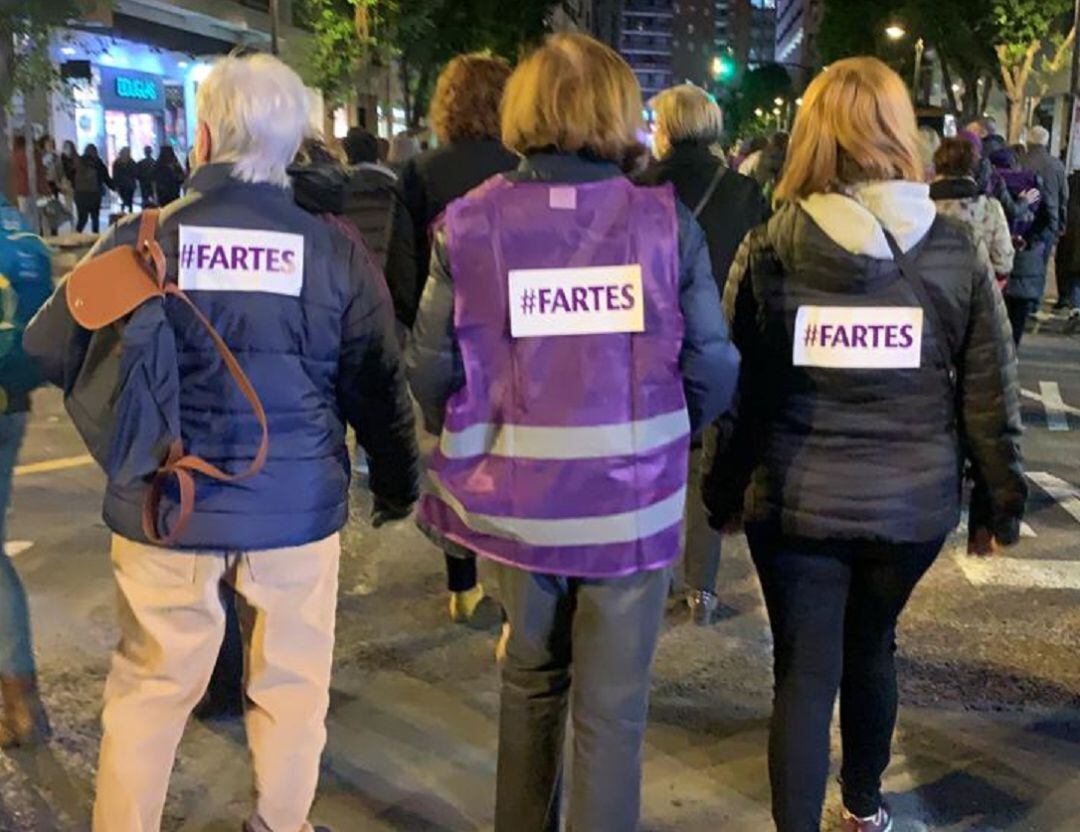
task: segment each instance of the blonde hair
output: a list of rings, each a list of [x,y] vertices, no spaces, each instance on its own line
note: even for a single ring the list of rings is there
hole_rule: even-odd
[[[898,179],[923,181],[915,114],[906,86],[897,74],[880,60],[868,56],[837,61],[815,78],[808,88],[791,137],[787,166],[775,192],[776,202],[796,202],[812,194],[834,191],[858,182]]]
[[[553,35],[517,67],[507,85],[502,104],[502,140],[507,147],[522,154],[547,148],[566,153],[585,153],[598,159],[622,163],[640,146],[638,132],[642,125],[642,97],[637,80],[629,66],[616,52],[593,38],[577,33]]]
[[[243,181],[272,183],[284,186],[290,182],[285,169],[293,160],[308,129],[311,102],[307,91],[298,75],[277,58],[264,54],[255,54],[245,57],[230,56],[218,60],[199,86],[196,97],[196,118],[208,126],[211,137],[211,162],[232,162],[234,176]]]
[[[674,144],[683,141],[697,141],[711,144],[720,140],[723,132],[723,118],[722,113],[714,98],[698,86],[688,83],[664,90],[652,99],[651,105],[656,115],[656,129],[654,140],[657,155],[660,159],[668,154]]]
[[[459,55],[449,62],[438,78],[429,113],[429,120],[440,143],[466,139],[498,139],[500,134],[499,107],[506,83],[512,72],[506,60],[481,53]]]

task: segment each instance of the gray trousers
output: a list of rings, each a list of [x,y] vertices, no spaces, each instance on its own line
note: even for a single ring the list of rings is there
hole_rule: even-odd
[[[495,832],[557,832],[559,827],[566,719],[570,706],[574,734],[567,832],[634,832],[640,815],[642,748],[647,718],[651,665],[663,616],[669,580],[666,568],[615,579],[578,579],[533,573],[503,565],[499,570],[501,594],[510,629],[502,680]]]
[[[705,429],[702,439],[703,447],[693,448],[690,455],[687,497],[684,560],[685,581],[688,589],[715,593],[721,558],[721,534],[709,526],[708,517],[702,497],[702,479],[712,459],[717,439],[716,429],[711,425]]]

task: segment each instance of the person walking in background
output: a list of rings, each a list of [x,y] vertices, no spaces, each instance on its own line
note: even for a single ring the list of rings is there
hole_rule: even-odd
[[[12,171],[13,187],[17,197],[19,211],[25,214],[28,210],[30,198],[29,167],[31,155],[35,166],[36,190],[34,198],[49,195],[48,175],[38,148],[34,146],[32,154],[28,153],[26,138],[21,133],[14,136],[12,147]]]
[[[969,521],[1003,546],[1017,542],[1027,491],[1018,447],[1021,430],[1017,368],[1000,294],[980,266],[965,230],[937,215],[923,178],[912,100],[902,78],[875,57],[835,61],[809,85],[795,123],[787,168],[775,194],[781,208],[743,243],[725,290],[724,307],[743,358],[736,427],[720,448],[703,491],[714,526],[733,530],[744,522],[773,632],[775,693],[768,749],[773,815],[778,832],[818,831],[829,771],[830,725],[836,697],[840,692],[842,822],[845,832],[888,832],[894,823],[880,791],[897,715],[896,625],[910,595],[959,521],[962,464],[966,456],[988,490],[987,512]]]
[[[1009,222],[1016,251],[1013,268],[1005,290],[1005,300],[1015,345],[1019,348],[1029,316],[1037,309],[1045,288],[1048,262],[1047,249],[1053,245],[1055,238],[1053,219],[1057,211],[1043,180],[1036,172],[1020,169],[1017,154],[1010,148],[1004,148],[993,153],[991,157],[996,173],[1017,202],[1031,205],[1030,209]],[[1038,194],[1032,203],[1030,193]]]
[[[153,179],[155,197],[157,205],[162,208],[179,198],[186,176],[172,145],[166,144],[161,149],[157,160],[154,166]]]
[[[114,186],[121,200],[121,213],[129,213],[133,211],[134,203],[134,195],[138,178],[137,173],[137,165],[131,155],[131,148],[123,146],[113,164],[112,175]]]
[[[567,828],[592,832],[627,832],[637,827],[650,670],[668,592],[668,567],[679,557],[690,437],[730,406],[739,360],[727,337],[703,233],[669,186],[648,189],[631,184],[619,167],[639,159],[642,101],[635,75],[617,52],[582,34],[557,35],[519,65],[506,88],[502,113],[502,140],[525,158],[515,172],[498,176],[450,205],[434,232],[435,251],[408,355],[410,383],[430,429],[441,433],[417,520],[430,536],[459,543],[498,564],[501,595],[508,618],[501,698],[495,832],[553,832],[559,828],[565,721],[572,700],[574,743]],[[559,295],[574,296],[592,319],[586,333],[567,338],[551,306],[553,324],[528,314]],[[644,318],[599,322],[614,309],[643,311]],[[592,294],[575,277],[595,267]],[[531,282],[520,286],[521,270],[530,270]]]
[[[977,161],[974,149],[969,142],[956,138],[948,138],[942,143],[933,160],[937,176],[930,188],[930,197],[934,200],[938,214],[957,220],[964,226],[976,248],[979,262],[987,274],[1004,290],[1013,267],[1015,253],[1010,230],[1003,209],[998,201],[979,192],[975,177]]]
[[[1068,217],[1069,193],[1068,177],[1063,163],[1048,151],[1050,136],[1049,131],[1040,124],[1029,130],[1025,153],[1019,158],[1021,168],[1037,174],[1043,182],[1043,190],[1050,227],[1051,241],[1044,251],[1044,257],[1049,261],[1053,247],[1059,237],[1065,233]]]
[[[136,167],[136,177],[139,187],[141,204],[144,209],[151,206],[155,205],[154,182],[154,172],[156,165],[152,146],[144,146],[144,157],[138,161]]]
[[[120,638],[106,686],[93,827],[96,832],[159,829],[175,753],[189,715],[207,685],[221,644],[226,615],[220,585],[233,587],[251,618],[247,629],[246,732],[253,762],[256,804],[245,831],[307,830],[325,741],[340,556],[339,531],[347,520],[349,475],[346,419],[370,456],[377,523],[407,514],[417,495],[415,427],[387,293],[368,257],[349,239],[295,205],[286,172],[309,126],[309,94],[297,74],[273,56],[220,58],[199,85],[196,101],[195,169],[188,196],[163,215],[155,236],[166,255],[166,273],[209,320],[262,400],[265,421],[251,418],[247,396],[186,304],[145,305],[163,317],[158,330],[177,340],[179,410],[186,453],[211,459],[226,472],[261,470],[240,482],[220,481],[199,490],[184,527],[174,526],[181,508],[175,492],[163,488],[156,507],[150,478],[108,479],[104,516],[114,533],[112,557],[120,601]],[[88,336],[70,317],[63,284],[27,330],[26,344],[53,382],[70,384],[88,350]],[[161,422],[158,385],[128,395],[134,437],[120,453],[166,447],[154,427]],[[142,220],[134,217],[110,228],[94,254],[136,243]],[[181,250],[226,252],[228,272],[200,256],[180,257]],[[152,469],[161,459],[137,458],[131,463]]]
[[[27,323],[52,292],[52,269],[51,252],[41,239],[30,233],[23,217],[0,196],[0,310],[3,318],[0,330],[0,548],[7,542],[6,523],[11,500],[14,469],[26,429],[31,405],[30,393],[42,380],[23,350],[21,339]],[[12,560],[0,550],[0,722],[0,749],[32,745],[47,739],[50,733],[46,712],[39,696],[26,594]]]
[[[387,163],[393,170],[400,171],[404,166],[421,153],[420,144],[414,135],[408,132],[403,132],[396,135],[391,139]]]
[[[659,93],[650,103],[655,114],[654,151],[659,161],[638,178],[645,185],[673,184],[682,203],[689,208],[705,232],[714,277],[721,294],[736,252],[746,233],[769,217],[769,207],[756,181],[729,169],[709,149],[723,133],[723,119],[719,106],[706,91],[688,83]],[[695,624],[706,625],[713,621],[718,607],[716,584],[721,554],[720,535],[709,526],[700,497],[700,482],[706,459],[716,444],[715,427],[707,426],[692,445],[688,490],[686,543],[684,555],[688,605]]]
[[[76,231],[82,234],[89,219],[92,231],[96,234],[100,232],[100,217],[103,199],[108,190],[114,186],[105,163],[99,155],[95,144],[86,145],[83,154],[77,159],[74,184],[74,195],[77,213]]]
[[[772,194],[781,175],[786,159],[790,137],[788,133],[783,131],[778,131],[769,137],[768,143],[763,150],[759,163],[755,167],[753,178],[759,185],[767,202],[771,202]]]
[[[932,181],[936,175],[934,163],[934,157],[943,140],[941,134],[934,128],[930,126],[921,126],[919,130],[919,157],[923,168],[925,181]]]
[[[503,146],[500,136],[500,104],[511,68],[504,60],[480,53],[457,56],[446,65],[437,82],[430,109],[429,121],[440,145],[408,162],[401,172],[400,187],[412,221],[415,259],[413,280],[390,269],[387,276],[390,283],[411,284],[414,288],[413,318],[426,284],[431,256],[429,228],[453,200],[458,199],[494,175],[517,167],[518,157]],[[465,545],[447,545],[445,550],[450,617],[454,622],[486,624],[488,616],[484,610],[486,593],[478,578],[475,558]]]
[[[1059,242],[1056,260],[1056,269],[1058,292],[1057,308],[1068,312],[1069,317],[1066,326],[1067,332],[1072,333],[1080,330],[1080,171],[1074,171],[1069,177],[1069,201],[1064,232]]]

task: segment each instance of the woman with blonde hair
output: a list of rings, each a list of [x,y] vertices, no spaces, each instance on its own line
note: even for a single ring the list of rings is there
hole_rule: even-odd
[[[557,35],[519,65],[507,86],[502,109],[502,140],[524,158],[515,172],[496,177],[451,205],[435,228],[431,269],[407,358],[411,385],[429,427],[441,433],[418,518],[426,532],[495,562],[508,624],[502,687],[495,832],[555,832],[559,825],[566,711],[573,710],[574,746],[567,828],[584,832],[630,832],[638,825],[642,752],[651,666],[669,586],[668,568],[679,555],[691,435],[729,407],[739,360],[727,337],[703,233],[669,187],[637,188],[619,166],[639,158],[642,100],[633,72],[613,50],[584,35]]]
[[[744,520],[774,636],[775,697],[769,748],[774,820],[780,832],[811,832],[819,828],[829,766],[830,722],[838,689],[841,707],[843,824],[846,832],[887,832],[893,821],[880,793],[897,713],[897,681],[893,655],[897,618],[960,517],[961,471],[966,460],[990,493],[983,511],[971,511],[980,553],[1017,542],[1026,493],[1019,448],[1020,424],[1016,363],[1001,296],[963,227],[937,215],[922,174],[915,117],[906,86],[892,70],[873,57],[836,61],[809,86],[792,134],[788,165],[775,193],[781,204],[771,222],[753,231],[741,248],[725,291],[724,307],[743,358],[739,415],[703,489],[714,526],[734,529]]]
[[[690,208],[706,234],[714,277],[721,294],[739,244],[750,230],[766,220],[770,211],[759,186],[753,179],[731,170],[710,149],[722,138],[723,120],[719,106],[708,92],[690,83],[664,90],[649,102],[655,114],[654,151],[658,161],[638,178],[643,184],[654,185],[671,182],[683,204]],[[695,443],[690,462],[691,475],[684,562],[688,604],[694,624],[705,627],[714,622],[719,605],[716,586],[721,556],[721,536],[708,525],[699,496],[703,462],[716,439],[711,425]]]

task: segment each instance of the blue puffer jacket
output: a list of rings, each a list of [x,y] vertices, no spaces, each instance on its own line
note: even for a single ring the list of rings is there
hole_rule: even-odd
[[[353,426],[371,461],[371,486],[378,502],[405,509],[415,500],[417,455],[413,420],[394,329],[393,309],[383,279],[348,238],[295,205],[290,191],[273,185],[244,183],[232,178],[230,165],[200,167],[191,179],[188,194],[163,212],[157,234],[168,261],[168,280],[176,281],[180,226],[250,230],[253,244],[259,231],[303,235],[303,281],[299,297],[260,291],[188,291],[228,344],[262,399],[269,422],[270,452],[264,471],[248,481],[224,484],[199,477],[195,512],[180,544],[183,549],[252,550],[301,545],[337,532],[346,520],[350,469],[345,440],[346,421]],[[202,327],[181,302],[169,298],[165,313],[175,332],[180,372],[180,409],[185,449],[231,471],[246,470],[259,445],[260,427]],[[26,342],[50,380],[68,389],[86,356],[92,335],[76,326],[67,312],[62,286],[27,332]],[[144,541],[141,516],[148,483],[125,485],[110,481],[105,500],[104,519],[115,532],[130,539]],[[110,228],[92,254],[136,240],[138,219]],[[176,493],[167,489],[163,505],[175,515]]]

